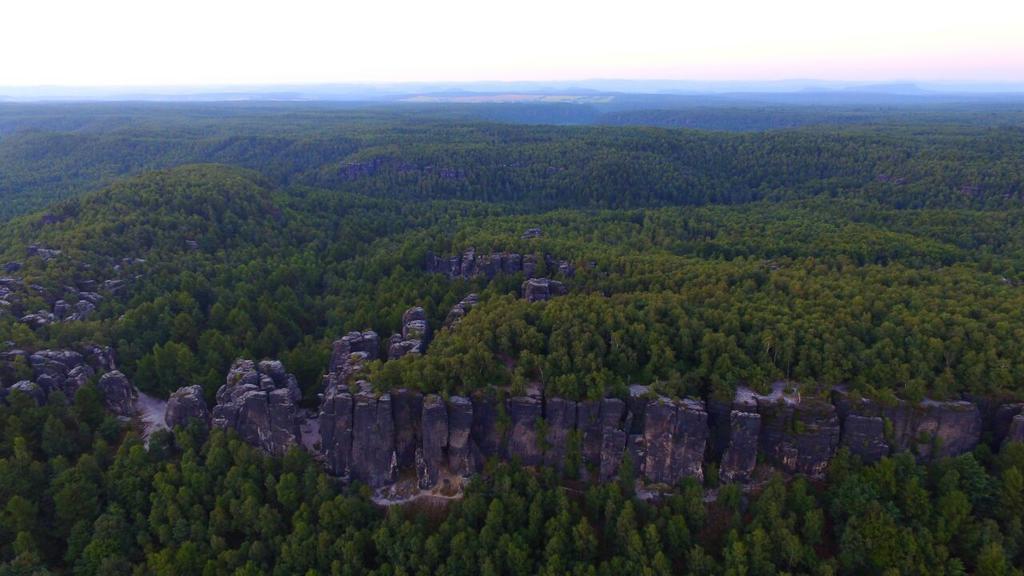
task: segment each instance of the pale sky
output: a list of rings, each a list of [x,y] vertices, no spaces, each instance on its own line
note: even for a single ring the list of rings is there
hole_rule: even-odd
[[[577,80],[595,78],[716,80],[776,80],[798,78],[864,81],[902,80],[1024,82],[1024,0],[731,0],[677,1],[477,0],[366,1],[158,0],[0,0],[0,86],[104,86],[515,80]]]

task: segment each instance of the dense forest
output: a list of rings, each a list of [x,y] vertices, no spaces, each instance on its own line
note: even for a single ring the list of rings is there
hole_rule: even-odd
[[[443,106],[183,105],[0,106],[0,352],[110,345],[120,368],[137,388],[159,398],[193,383],[212,401],[235,358],[280,359],[297,378],[305,406],[316,405],[336,337],[370,328],[385,338],[402,330],[404,311],[422,305],[433,335],[424,354],[368,363],[366,374],[378,391],[403,388],[449,395],[540,383],[549,394],[577,400],[627,396],[628,385],[644,384],[670,397],[730,398],[741,384],[765,392],[774,381],[796,382],[810,395],[840,386],[878,401],[975,398],[1024,401],[1024,133],[1016,110],[843,113],[786,108],[778,118],[814,117],[794,130],[723,132],[636,127],[501,124],[522,112]],[[680,483],[668,498],[648,500],[625,470],[616,483],[589,485],[563,474],[492,461],[458,500],[380,508],[360,485],[342,486],[303,450],[272,458],[225,432],[195,427],[141,437],[132,425],[105,414],[93,381],[70,398],[54,392],[43,405],[10,388],[29,367],[0,370],[5,396],[0,412],[0,574],[1019,574],[1024,561],[1024,446],[979,446],[960,457],[923,463],[904,453],[868,465],[842,450],[822,482],[776,475],[751,489],[719,483],[715,473]],[[426,269],[427,258],[469,251],[534,256],[539,275],[563,282],[567,294],[536,303],[523,298],[524,272],[449,277]],[[480,300],[455,328],[443,328],[451,308],[473,292]],[[605,110],[607,123],[634,123],[631,111]],[[741,131],[750,116],[714,110]],[[47,320],[58,307],[84,312]]]
[[[495,463],[446,509],[430,503],[380,510],[357,486],[343,492],[301,449],[275,459],[222,432],[207,434],[198,427],[154,434],[147,445],[104,413],[95,390],[86,386],[72,399],[57,398],[39,407],[23,396],[0,408],[5,433],[0,448],[0,551],[5,575],[68,573],[88,575],[157,574],[521,575],[712,574],[971,574],[993,576],[1018,575],[1024,547],[1024,444],[1010,444],[997,455],[985,450],[923,467],[907,454],[866,466],[842,453],[831,465],[826,485],[773,477],[751,497],[732,484],[707,491],[693,481],[683,482],[672,496],[655,504],[636,497],[630,477],[588,487],[564,482],[550,470],[534,475],[519,467]]]

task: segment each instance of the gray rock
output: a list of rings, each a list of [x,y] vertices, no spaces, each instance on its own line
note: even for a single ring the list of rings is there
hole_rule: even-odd
[[[440,477],[441,469],[446,465],[446,454],[448,447],[449,436],[448,413],[443,399],[439,395],[431,394],[424,397],[422,405],[422,446],[421,451],[422,465],[418,466],[418,477],[420,488],[428,489],[436,485]]]
[[[614,428],[606,428],[601,435],[601,442],[599,469],[599,473],[598,477],[600,482],[608,482],[613,480],[617,477],[626,447],[628,436],[626,432],[622,430]]]
[[[545,301],[557,296],[567,294],[567,288],[560,282],[544,278],[530,278],[522,283],[522,297],[529,302],[534,302]]]
[[[842,427],[841,445],[847,447],[851,453],[857,455],[866,463],[872,463],[889,454],[889,446],[885,439],[884,420],[878,416],[862,416],[855,414],[850,414],[843,420]]]
[[[366,360],[376,360],[379,355],[379,337],[375,332],[371,331],[351,332],[334,342],[332,348],[332,355],[330,363],[329,372],[337,372],[344,366],[350,363],[350,358],[353,354],[361,353]]]
[[[300,444],[301,435],[300,424],[295,403],[300,394],[293,375],[282,372],[284,368],[273,362],[262,362],[258,365],[250,360],[238,359],[232,366],[226,379],[226,384],[219,389],[216,396],[217,402],[212,411],[212,425],[216,428],[235,429],[243,440],[272,454],[282,455],[290,448]]]
[[[478,304],[479,298],[477,294],[471,293],[462,300],[452,307],[445,319],[444,326],[447,329],[453,329],[468,313],[472,307]]]
[[[540,466],[543,462],[543,456],[538,428],[542,415],[542,407],[541,402],[538,398],[529,396],[511,397],[507,403],[507,411],[510,423],[510,429],[508,437],[507,458],[512,459],[518,459],[521,464],[527,466]]]
[[[703,483],[703,461],[709,433],[706,410],[703,401],[687,399],[677,403],[676,424],[673,433],[672,474],[675,478],[673,483],[684,477],[694,478]]]
[[[24,394],[31,398],[39,405],[41,405],[45,403],[47,399],[47,393],[37,384],[30,381],[23,380],[12,385],[9,389],[10,392],[16,392]]]
[[[319,428],[321,436],[321,449],[329,471],[334,475],[348,479],[351,475],[352,461],[352,443],[354,420],[354,401],[350,392],[342,387],[332,385],[328,377],[328,387],[321,404],[319,416]]]
[[[192,421],[196,421],[205,426],[209,426],[210,413],[203,397],[202,387],[197,384],[180,388],[170,395],[166,406],[164,420],[169,428],[185,426]]]
[[[1008,432],[1004,440],[1004,443],[1018,442],[1024,442],[1024,414],[1018,414],[1013,418],[1009,427]]]
[[[677,479],[673,473],[672,467],[673,443],[673,433],[675,429],[677,407],[672,401],[666,398],[659,398],[648,403],[645,412],[645,420],[643,436],[645,452],[645,456],[642,467],[645,478],[650,482],[655,483],[674,484]]]
[[[759,398],[759,412],[762,418],[761,447],[771,462],[788,472],[804,474],[815,478],[823,475],[838,446],[840,434],[839,423],[835,408],[832,404],[815,399],[796,400],[780,399],[776,396]]]
[[[729,432],[726,447],[722,456],[720,470],[720,479],[725,482],[747,482],[757,463],[758,441],[761,424],[760,414],[730,410],[730,417]]]
[[[498,426],[499,414],[498,406],[495,400],[484,391],[480,391],[471,396],[472,407],[471,446],[473,453],[473,461],[479,467],[489,458],[500,455],[504,436]]]
[[[391,398],[393,411],[395,434],[395,445],[397,464],[400,470],[408,469],[415,467],[415,454],[417,449],[421,444],[421,422],[424,398],[421,392],[413,390],[399,389],[391,392]]]
[[[128,417],[135,414],[135,403],[138,393],[121,371],[112,371],[102,375],[96,385],[103,398],[104,404],[107,409],[117,415]]]
[[[472,402],[468,398],[457,396],[452,396],[449,401],[448,408],[448,468],[454,474],[465,476],[471,475],[476,470],[470,439],[474,415]]]
[[[546,425],[544,464],[561,471],[565,466],[571,436],[575,428],[577,414],[576,413],[576,402],[560,398],[550,397],[546,400],[544,418]]]
[[[372,488],[379,488],[395,481],[398,471],[391,397],[388,393],[378,396],[372,393],[361,392],[355,396],[351,467],[352,477],[367,484]]]

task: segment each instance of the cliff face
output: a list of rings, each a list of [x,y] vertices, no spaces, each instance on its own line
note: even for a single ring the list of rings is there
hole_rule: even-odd
[[[910,451],[923,460],[959,455],[971,450],[981,441],[984,418],[978,405],[965,401],[905,403],[883,406],[836,391],[829,400],[802,396],[793,385],[777,384],[768,395],[740,388],[732,402],[673,399],[656,395],[644,387],[634,386],[628,398],[578,401],[545,395],[539,387],[522,396],[506,397],[499,391],[481,391],[470,397],[427,395],[405,388],[381,394],[360,377],[363,361],[374,353],[376,341],[372,333],[351,333],[335,344],[334,372],[327,374],[319,414],[319,439],[320,455],[331,474],[378,488],[389,486],[405,472],[415,475],[417,485],[425,490],[480,471],[488,457],[516,460],[527,466],[549,466],[591,481],[612,482],[630,461],[634,475],[650,485],[675,485],[687,477],[702,482],[707,462],[717,462],[723,482],[748,482],[760,461],[789,473],[821,478],[839,447],[845,447],[865,461],[875,461],[894,452]],[[300,395],[293,378],[279,362],[239,361],[233,366],[212,410],[213,426],[235,429],[243,439],[276,455],[301,442],[296,405]],[[988,428],[996,442],[1024,441],[1024,404],[986,407]],[[167,422],[172,426],[206,418],[200,390],[187,386],[174,394],[168,404]],[[113,404],[125,395],[116,372],[108,376]]]

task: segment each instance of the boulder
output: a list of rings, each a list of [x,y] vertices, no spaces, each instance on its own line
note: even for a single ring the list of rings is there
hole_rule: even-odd
[[[172,429],[181,426],[185,426],[191,421],[201,422],[205,426],[209,426],[209,411],[203,396],[202,388],[198,384],[180,388],[170,395],[166,406],[164,419],[167,426]]]
[[[10,392],[17,392],[26,395],[34,400],[39,406],[45,403],[47,399],[47,394],[39,385],[31,381],[23,380],[12,385],[8,390]]]
[[[97,383],[97,387],[103,399],[105,407],[114,414],[127,417],[135,414],[135,403],[138,393],[121,371],[112,371],[103,375]]]

